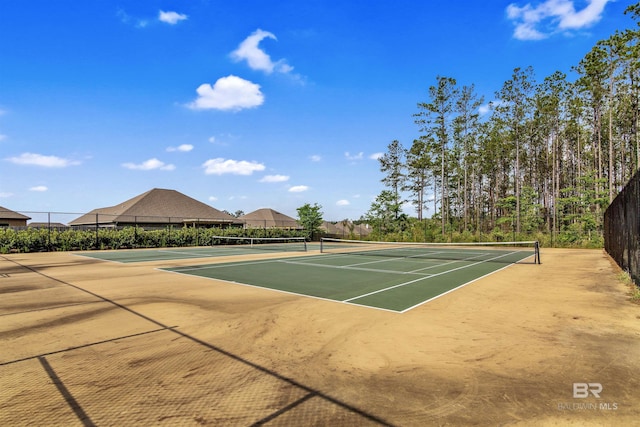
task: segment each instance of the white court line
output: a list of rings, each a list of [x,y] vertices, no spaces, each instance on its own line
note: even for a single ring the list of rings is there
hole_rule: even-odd
[[[469,252],[449,251],[437,251],[433,252],[427,252],[411,256],[405,256],[391,257],[386,259],[359,263],[342,266],[339,268],[345,268],[378,263],[395,261],[405,259],[418,259],[421,261],[427,260],[428,261],[432,261],[429,257],[423,259],[425,254],[433,255],[449,253],[467,253]],[[469,254],[469,257],[458,260],[454,260],[444,263],[438,263],[438,264],[413,270],[406,272],[402,272],[402,274],[414,274],[426,270],[440,267],[459,262],[464,262],[475,259],[479,257],[486,256],[486,253],[476,253],[475,255]],[[365,252],[360,255],[368,256]],[[377,271],[379,270],[364,270],[367,271]],[[386,272],[388,270],[380,270],[379,271]],[[433,261],[440,261],[437,259],[433,259]],[[346,253],[344,254],[347,256],[350,254]],[[372,257],[377,255],[368,255]]]
[[[158,250],[157,252],[159,253],[176,254],[183,256],[196,257],[196,258],[200,257],[204,257],[211,256],[211,254],[201,253],[201,254],[186,252],[167,250]]]
[[[193,258],[205,258],[218,255],[220,253],[204,253],[198,254],[186,252],[158,249],[134,249],[129,253],[123,252],[118,254],[125,257],[121,259],[100,258],[100,252],[96,252],[95,254],[77,253],[72,253],[72,255],[84,257],[102,261],[111,262],[122,264],[135,263],[140,262],[167,261],[168,259],[161,257],[151,255],[151,253],[156,253],[178,254],[182,256],[187,256]],[[146,252],[147,258],[135,258],[135,253],[141,253]],[[109,252],[101,252],[106,256],[111,253],[116,253],[114,250]],[[168,260],[176,260],[172,258]]]
[[[185,274],[180,271],[176,271],[165,269],[158,269],[169,273],[182,274],[191,277],[197,277],[203,279],[213,280],[231,284],[243,286],[270,291],[272,291],[297,296],[316,299],[333,303],[338,303],[347,304],[356,307],[368,309],[374,309],[382,311],[394,313],[396,314],[401,313],[401,311],[379,307],[354,303],[321,297],[303,293],[298,293],[259,285],[255,285],[228,280],[204,276],[194,276],[189,274]]]
[[[120,264],[124,264],[124,262],[116,260],[108,259],[104,258],[100,258],[92,255],[88,255],[83,253],[72,253],[72,255],[87,258],[94,260],[102,261],[107,262],[111,262]]]
[[[400,313],[404,313],[412,309],[420,306],[434,300],[463,287],[475,282],[492,274],[496,273],[514,265],[516,263],[510,263],[501,268],[497,270],[492,271],[482,276],[469,281],[447,291],[437,295],[431,298],[426,300],[400,311]],[[535,254],[532,254],[522,260],[535,256]]]
[[[514,251],[516,252],[511,252],[492,258],[485,260],[479,261],[475,263],[464,266],[459,267],[429,276],[417,279],[404,283],[396,285],[386,288],[375,291],[355,297],[344,300],[344,302],[349,302],[358,299],[362,298],[396,288],[408,285],[422,280],[426,280],[435,277],[455,271],[456,271],[473,266],[486,262],[501,258],[518,252],[519,251]]]
[[[485,253],[480,253],[477,255],[468,257],[463,259],[457,260],[453,260],[445,263],[414,270],[410,271],[411,272],[416,272],[440,267],[459,262],[464,262],[472,260],[479,257],[484,256],[487,254]],[[435,252],[438,253],[448,253],[446,252]],[[457,252],[447,252],[450,253],[459,253]],[[510,252],[512,253],[516,253],[517,251],[515,252]],[[464,253],[466,252],[461,252]],[[493,259],[495,258],[490,258]]]
[[[417,258],[422,255],[406,256],[401,256],[390,256],[384,259],[378,259],[374,261],[371,261],[347,265],[348,267],[363,265],[394,261],[398,260],[407,259],[413,259]],[[374,253],[370,255],[366,253],[359,253],[354,255],[363,256],[370,256],[368,257],[379,256]],[[344,255],[349,256],[349,253],[345,253]],[[435,252],[438,253],[440,252]]]
[[[97,252],[95,256],[93,255],[87,255],[74,253],[73,255],[80,256],[97,260],[122,264],[134,263],[152,261],[167,261],[167,259],[159,257],[147,258],[134,258],[133,256],[129,257],[125,254],[125,258],[119,259],[101,258]],[[170,259],[174,260],[175,258]]]
[[[453,260],[455,261],[450,261],[442,264],[438,264],[431,266],[418,269],[409,271],[409,273],[419,272],[425,270],[436,268],[459,262],[465,261],[467,260]]]
[[[497,259],[519,252],[520,251],[513,251],[487,260],[483,260],[475,263],[432,275],[420,278],[384,289],[344,300],[337,300],[301,293],[292,292],[264,286],[248,284],[234,281],[203,276],[196,276],[201,278],[235,284],[249,287],[299,296],[317,299],[325,301],[342,303],[364,308],[402,314],[410,310],[483,278],[511,266],[516,263],[511,263],[497,270],[488,273],[482,276],[465,283],[457,287],[403,310],[397,310],[350,302],[377,293],[403,286],[433,277],[487,262]],[[211,264],[204,266],[195,266],[178,270],[178,271],[166,268],[156,268],[159,270],[172,273],[190,275],[182,272],[186,271],[231,266],[237,266],[251,264],[260,264],[272,262],[280,262],[284,260],[280,259],[266,260],[251,262],[242,262],[222,264]],[[336,254],[334,255],[314,255],[306,258],[308,259],[315,258],[326,259],[329,257],[340,257],[346,254]],[[340,268],[336,266],[331,266],[311,264],[301,262],[298,264],[318,266],[332,268]],[[407,274],[399,272],[392,272],[398,274]],[[534,255],[531,255],[523,259],[529,258]]]
[[[288,264],[302,265],[305,266],[311,266],[324,268],[339,269],[362,271],[376,272],[383,273],[388,273],[401,275],[412,274],[423,276],[429,276],[428,272],[423,274],[419,273],[401,271],[391,270],[385,270],[379,269],[354,267],[353,265],[339,266],[333,265],[319,264],[303,262],[299,262],[284,260],[282,259],[277,261]],[[353,264],[356,265],[362,265],[360,264]]]
[[[180,267],[174,267],[176,268],[180,268],[179,272],[197,270],[213,268],[221,268],[239,266],[243,265],[262,264],[272,262],[277,262],[277,259],[267,259],[269,260],[255,261],[251,262],[241,261],[233,263],[209,264],[182,268]]]

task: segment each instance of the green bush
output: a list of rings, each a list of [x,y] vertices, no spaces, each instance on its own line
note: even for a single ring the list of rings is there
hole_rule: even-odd
[[[216,244],[214,236],[253,237],[306,237],[307,233],[303,230],[270,229],[258,228],[251,229],[233,228],[217,228],[171,227],[147,230],[141,227],[125,227],[121,229],[103,228],[97,230],[78,230],[70,229],[59,231],[54,229],[50,230],[43,228],[28,228],[24,229],[0,228],[0,253],[25,252],[117,249],[204,246]]]
[[[290,230],[274,228],[210,228],[172,227],[149,229],[138,227],[127,227],[120,229],[107,228],[96,230],[63,230],[30,228],[24,229],[0,228],[0,253],[110,249],[147,248],[200,246],[209,246],[221,243],[214,236],[235,237],[308,237],[306,230]],[[418,221],[410,218],[406,228],[385,233],[379,229],[374,229],[366,239],[373,240],[415,242],[467,242],[525,240],[529,241],[538,240],[543,247],[603,248],[604,242],[602,234],[575,226],[553,234],[546,232],[533,232],[516,235],[497,227],[488,233],[476,233],[455,230],[450,226],[444,236],[441,231],[441,223],[436,220],[428,220]]]

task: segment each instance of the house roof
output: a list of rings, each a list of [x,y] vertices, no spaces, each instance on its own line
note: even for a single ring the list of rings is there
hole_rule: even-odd
[[[1,206],[0,207],[0,219],[4,219],[25,220],[30,220],[31,218]]]
[[[39,228],[67,228],[68,226],[62,223],[58,222],[29,222],[31,223],[27,223],[28,227]]]
[[[320,228],[325,230],[328,234],[339,234],[343,232],[343,227],[338,227],[338,225],[327,221],[324,221],[320,227]]]
[[[367,224],[354,224],[350,221],[345,224],[342,220],[335,223],[324,221],[320,228],[324,229],[328,234],[341,234],[345,235],[352,234],[363,236],[369,235],[371,231]]]
[[[269,208],[262,208],[239,217],[238,219],[243,221],[249,225],[264,227],[284,227],[299,228],[301,227],[295,219],[291,217]]]
[[[99,224],[134,223],[174,224],[188,222],[197,222],[240,224],[239,220],[230,215],[174,190],[156,188],[146,192],[112,207],[98,208],[70,222],[70,225],[78,225],[95,224],[97,214]]]

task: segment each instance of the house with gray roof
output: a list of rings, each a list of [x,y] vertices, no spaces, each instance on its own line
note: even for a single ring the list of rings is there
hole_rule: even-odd
[[[175,190],[155,188],[116,205],[109,207],[95,209],[70,222],[69,225],[73,227],[85,227],[89,226],[110,227],[137,226],[151,227],[188,226],[207,227],[211,226],[224,227],[241,227],[243,222],[232,216]]]
[[[27,221],[32,218],[1,206],[0,207],[0,227],[23,227],[27,225]]]
[[[367,237],[371,232],[371,230],[367,224],[356,224],[347,220],[342,221],[332,222],[324,221],[320,228],[327,237],[350,239],[352,238],[357,239]]]
[[[245,224],[245,228],[278,228],[299,230],[303,228],[295,219],[272,209],[266,208],[262,208],[247,214],[243,215],[238,218],[240,220]]]

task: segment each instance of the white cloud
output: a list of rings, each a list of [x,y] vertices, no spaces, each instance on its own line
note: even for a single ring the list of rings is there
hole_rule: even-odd
[[[48,187],[41,185],[40,186],[36,186],[29,188],[29,191],[40,192],[44,192],[48,191]]]
[[[215,136],[212,136],[208,138],[208,141],[213,144],[217,141],[216,140]]]
[[[168,147],[166,151],[171,152],[179,151],[182,152],[188,152],[193,150],[194,146],[190,144],[183,144],[177,147]]]
[[[350,202],[348,200],[344,199],[340,200],[339,199],[336,203],[337,206],[346,206],[350,205]]]
[[[285,175],[267,175],[260,180],[260,182],[271,183],[284,182],[288,181],[290,177]]]
[[[147,27],[149,23],[148,20],[135,18],[128,14],[122,9],[119,9],[116,14],[122,23],[127,25],[132,24],[137,28],[143,28]]]
[[[297,185],[299,186],[294,186],[289,189],[288,191],[297,193],[298,192],[303,192],[308,190],[309,188],[308,186],[302,185]]]
[[[492,108],[491,104],[483,104],[485,105],[481,105],[478,109],[478,111],[480,115],[484,115],[490,112]]]
[[[319,155],[312,155],[309,157],[311,161],[316,162],[318,162],[322,160],[322,157]]]
[[[210,201],[217,201],[218,199],[218,198],[214,196],[211,196],[207,199]]]
[[[218,79],[214,85],[206,84],[202,84],[197,88],[198,98],[186,106],[192,109],[212,109],[238,111],[245,108],[252,108],[261,105],[264,101],[264,96],[260,90],[260,85],[256,84],[233,75]]]
[[[131,20],[131,16],[128,14],[122,9],[118,9],[116,15],[120,20],[123,23],[127,24]]]
[[[251,69],[263,71],[269,74],[275,71],[286,74],[292,71],[293,67],[287,64],[285,59],[273,62],[268,54],[259,48],[259,43],[266,38],[277,40],[274,34],[258,29],[245,39],[230,55],[232,59],[238,62],[246,60]]]
[[[498,101],[491,101],[487,104],[485,104],[481,105],[478,109],[479,114],[481,115],[485,115],[489,113],[497,107],[502,106],[500,105],[505,105],[505,102],[501,100],[496,100]]]
[[[572,2],[568,2],[571,6],[571,10],[561,16],[559,27],[561,29],[578,29],[590,26],[600,20],[605,7],[610,0],[591,0],[585,8],[576,12]]]
[[[529,3],[521,7],[514,3],[510,4],[506,9],[507,17],[515,23],[514,38],[522,40],[538,40],[546,38],[553,34],[560,32],[585,28],[594,24],[600,20],[605,7],[610,0],[587,0],[587,5],[577,12],[573,0],[546,0],[534,6]]]
[[[172,11],[167,12],[160,10],[159,12],[158,19],[162,22],[169,23],[167,24],[174,25],[180,21],[185,20],[189,17],[184,14],[180,14],[176,12]]]
[[[13,193],[7,192],[0,192],[0,198],[8,198],[13,196]]]
[[[384,153],[380,152],[376,152],[378,153],[374,153],[369,156],[369,159],[373,160],[377,160],[384,156]]]
[[[358,154],[352,155],[348,152],[345,152],[345,157],[349,160],[360,160],[363,158],[364,154],[363,152],[359,152]]]
[[[125,168],[132,170],[141,170],[145,171],[159,169],[159,170],[170,171],[175,169],[175,166],[171,164],[167,164],[155,158],[152,158],[140,164],[128,163],[124,163],[121,165]]]
[[[12,157],[5,159],[15,164],[22,165],[30,165],[55,168],[62,168],[80,164],[80,162],[62,158],[55,156],[48,156],[32,153],[24,153],[17,157]]]
[[[225,174],[244,175],[250,175],[254,172],[263,170],[266,168],[263,164],[252,161],[238,161],[230,159],[227,160],[223,158],[208,159],[202,166],[205,168],[205,174],[210,175],[221,175]]]

